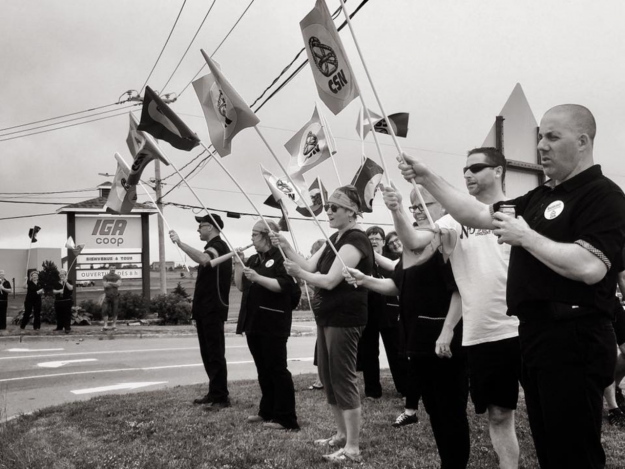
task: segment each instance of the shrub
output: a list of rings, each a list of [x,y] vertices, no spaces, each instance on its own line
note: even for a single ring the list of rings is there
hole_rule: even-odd
[[[44,261],[42,264],[42,269],[39,273],[39,282],[43,287],[46,293],[51,293],[52,290],[55,284],[59,283],[60,279],[58,269],[54,262],[50,261]]]
[[[188,292],[187,293],[186,288],[181,285],[181,281],[180,283],[179,281],[176,287],[173,291],[172,293],[177,295],[187,300],[190,296]]]
[[[118,316],[119,319],[138,319],[146,317],[150,308],[150,301],[146,299],[140,294],[136,294],[129,292],[124,292],[120,294]]]
[[[101,307],[97,301],[91,300],[83,300],[79,305],[82,310],[91,315],[94,320],[102,320],[102,314]]]
[[[191,324],[191,303],[183,297],[175,293],[170,293],[163,295],[159,295],[152,299],[150,306],[150,311],[158,314],[158,317],[163,319],[163,324]]]
[[[42,323],[56,324],[56,313],[54,307],[54,296],[45,296],[42,298],[42,302],[41,319]]]

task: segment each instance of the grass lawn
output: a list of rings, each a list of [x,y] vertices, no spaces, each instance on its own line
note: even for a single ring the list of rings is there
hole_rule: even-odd
[[[259,425],[246,424],[245,417],[256,413],[260,389],[255,381],[232,382],[230,386],[233,407],[219,412],[207,413],[191,403],[192,399],[206,393],[206,386],[192,386],[120,396],[112,395],[50,408],[0,424],[0,468],[8,469],[171,468],[218,468],[227,469],[332,467],[321,459],[323,449],[313,446],[312,439],[330,436],[334,430],[323,392],[306,390],[314,377],[310,375],[295,376],[297,408],[301,432],[282,432],[262,429]],[[391,389],[392,384],[388,375],[384,375],[383,383],[385,395],[379,402],[364,402],[361,447],[365,462],[360,468],[439,468],[438,456],[427,416],[421,408],[419,412],[420,424],[394,430],[390,424],[402,409],[402,402]],[[476,416],[469,405],[472,444],[470,468],[497,468],[497,460],[490,443],[485,416]],[[608,455],[608,469],[625,467],[625,452],[622,435],[606,423],[604,429],[604,446]],[[537,468],[523,401],[516,422],[521,447],[521,468]]]

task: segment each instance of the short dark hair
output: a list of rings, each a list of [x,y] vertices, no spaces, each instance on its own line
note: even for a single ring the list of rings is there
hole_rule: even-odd
[[[481,147],[479,148],[475,148],[471,150],[467,153],[467,157],[468,157],[474,154],[484,154],[486,158],[486,162],[493,165],[502,167],[502,185],[504,184],[507,166],[507,161],[504,155],[500,151],[493,147]]]
[[[384,231],[381,227],[377,226],[370,226],[366,231],[367,238],[373,234],[378,234],[381,236],[382,240],[384,240],[386,235]]]
[[[363,204],[360,198],[360,196],[356,188],[352,185],[347,185],[336,188],[338,189],[335,189],[343,193],[357,206],[358,210],[357,214],[361,212]]]

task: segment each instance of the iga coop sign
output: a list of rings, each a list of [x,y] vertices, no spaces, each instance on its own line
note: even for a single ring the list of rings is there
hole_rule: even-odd
[[[130,249],[141,249],[142,245],[141,232],[141,219],[138,217],[120,217],[114,216],[82,217],[78,216],[76,219],[76,238],[77,242],[85,244],[85,249],[94,252],[104,249],[121,249],[127,251]]]

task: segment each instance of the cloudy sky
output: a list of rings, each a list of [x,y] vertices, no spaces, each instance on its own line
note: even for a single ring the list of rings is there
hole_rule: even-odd
[[[401,143],[407,152],[418,156],[456,185],[462,186],[461,169],[466,151],[481,144],[516,83],[521,83],[537,121],[548,108],[561,103],[579,103],[591,108],[599,124],[594,156],[607,175],[625,189],[625,145],[624,40],[622,32],[625,2],[578,0],[527,1],[489,0],[370,0],[353,19],[356,34],[387,112],[410,112],[410,132]],[[183,0],[62,0],[4,0],[0,17],[1,60],[3,68],[0,78],[0,129],[115,103],[125,91],[141,89],[179,13]],[[39,202],[35,204],[0,203],[0,248],[27,248],[29,226],[42,226],[39,247],[62,247],[66,238],[64,215],[10,219],[6,218],[55,212],[61,206],[50,203],[73,203],[97,196],[94,187],[110,179],[97,174],[115,172],[114,151],[130,159],[125,141],[128,125],[127,114],[90,123],[23,137],[23,131],[57,121],[0,131],[0,200]],[[314,5],[314,0],[256,0],[214,57],[239,93],[251,104],[303,47],[299,22]],[[218,0],[177,71],[171,76],[212,3],[205,0],[187,0],[179,22],[149,82],[152,89],[179,94],[203,64],[200,47],[211,54],[246,8],[251,0]],[[285,164],[289,158],[283,145],[310,117],[317,97],[310,69],[306,68],[259,111],[260,128]],[[269,192],[259,172],[259,162],[278,174],[278,166],[253,130],[247,129],[235,139],[232,154],[223,161],[260,206]],[[210,161],[189,181],[207,206],[228,211],[253,212],[252,207],[215,163]],[[360,144],[354,128],[360,104],[354,102],[338,116],[325,112],[339,146],[336,161],[343,184],[350,181],[359,164]],[[189,86],[172,107],[206,143],[210,140],[194,90]],[[165,213],[171,225],[180,232],[183,240],[200,247],[192,211],[167,206]],[[340,33],[369,107],[378,110],[347,27]],[[254,218],[244,217],[239,220],[226,219],[226,232],[236,246],[247,244]],[[396,151],[389,137],[380,136],[391,177],[407,195],[410,186],[401,179],[393,161]],[[294,222],[294,230],[304,251],[321,235],[310,222]],[[329,161],[307,173],[308,177],[320,176],[330,190],[339,184]],[[201,151],[181,152],[163,142],[162,147],[179,168]],[[164,198],[166,202],[199,205],[188,189],[180,187]],[[374,214],[365,216],[365,222],[388,223],[390,219],[378,197]],[[110,110],[92,119],[124,113],[121,104],[61,119],[72,119]],[[151,258],[157,259],[156,217],[152,217]],[[86,190],[38,197],[18,193]],[[167,260],[179,260],[176,250],[167,242]],[[365,144],[367,155],[378,160],[373,142]],[[177,175],[166,179],[165,192],[178,180]],[[339,6],[338,0],[327,0],[331,12]],[[361,1],[351,0],[346,5],[352,11]],[[28,133],[50,130],[61,125],[32,130]],[[152,166],[143,175],[153,176]],[[264,213],[278,214],[265,206]],[[165,166],[163,176],[173,173]]]

